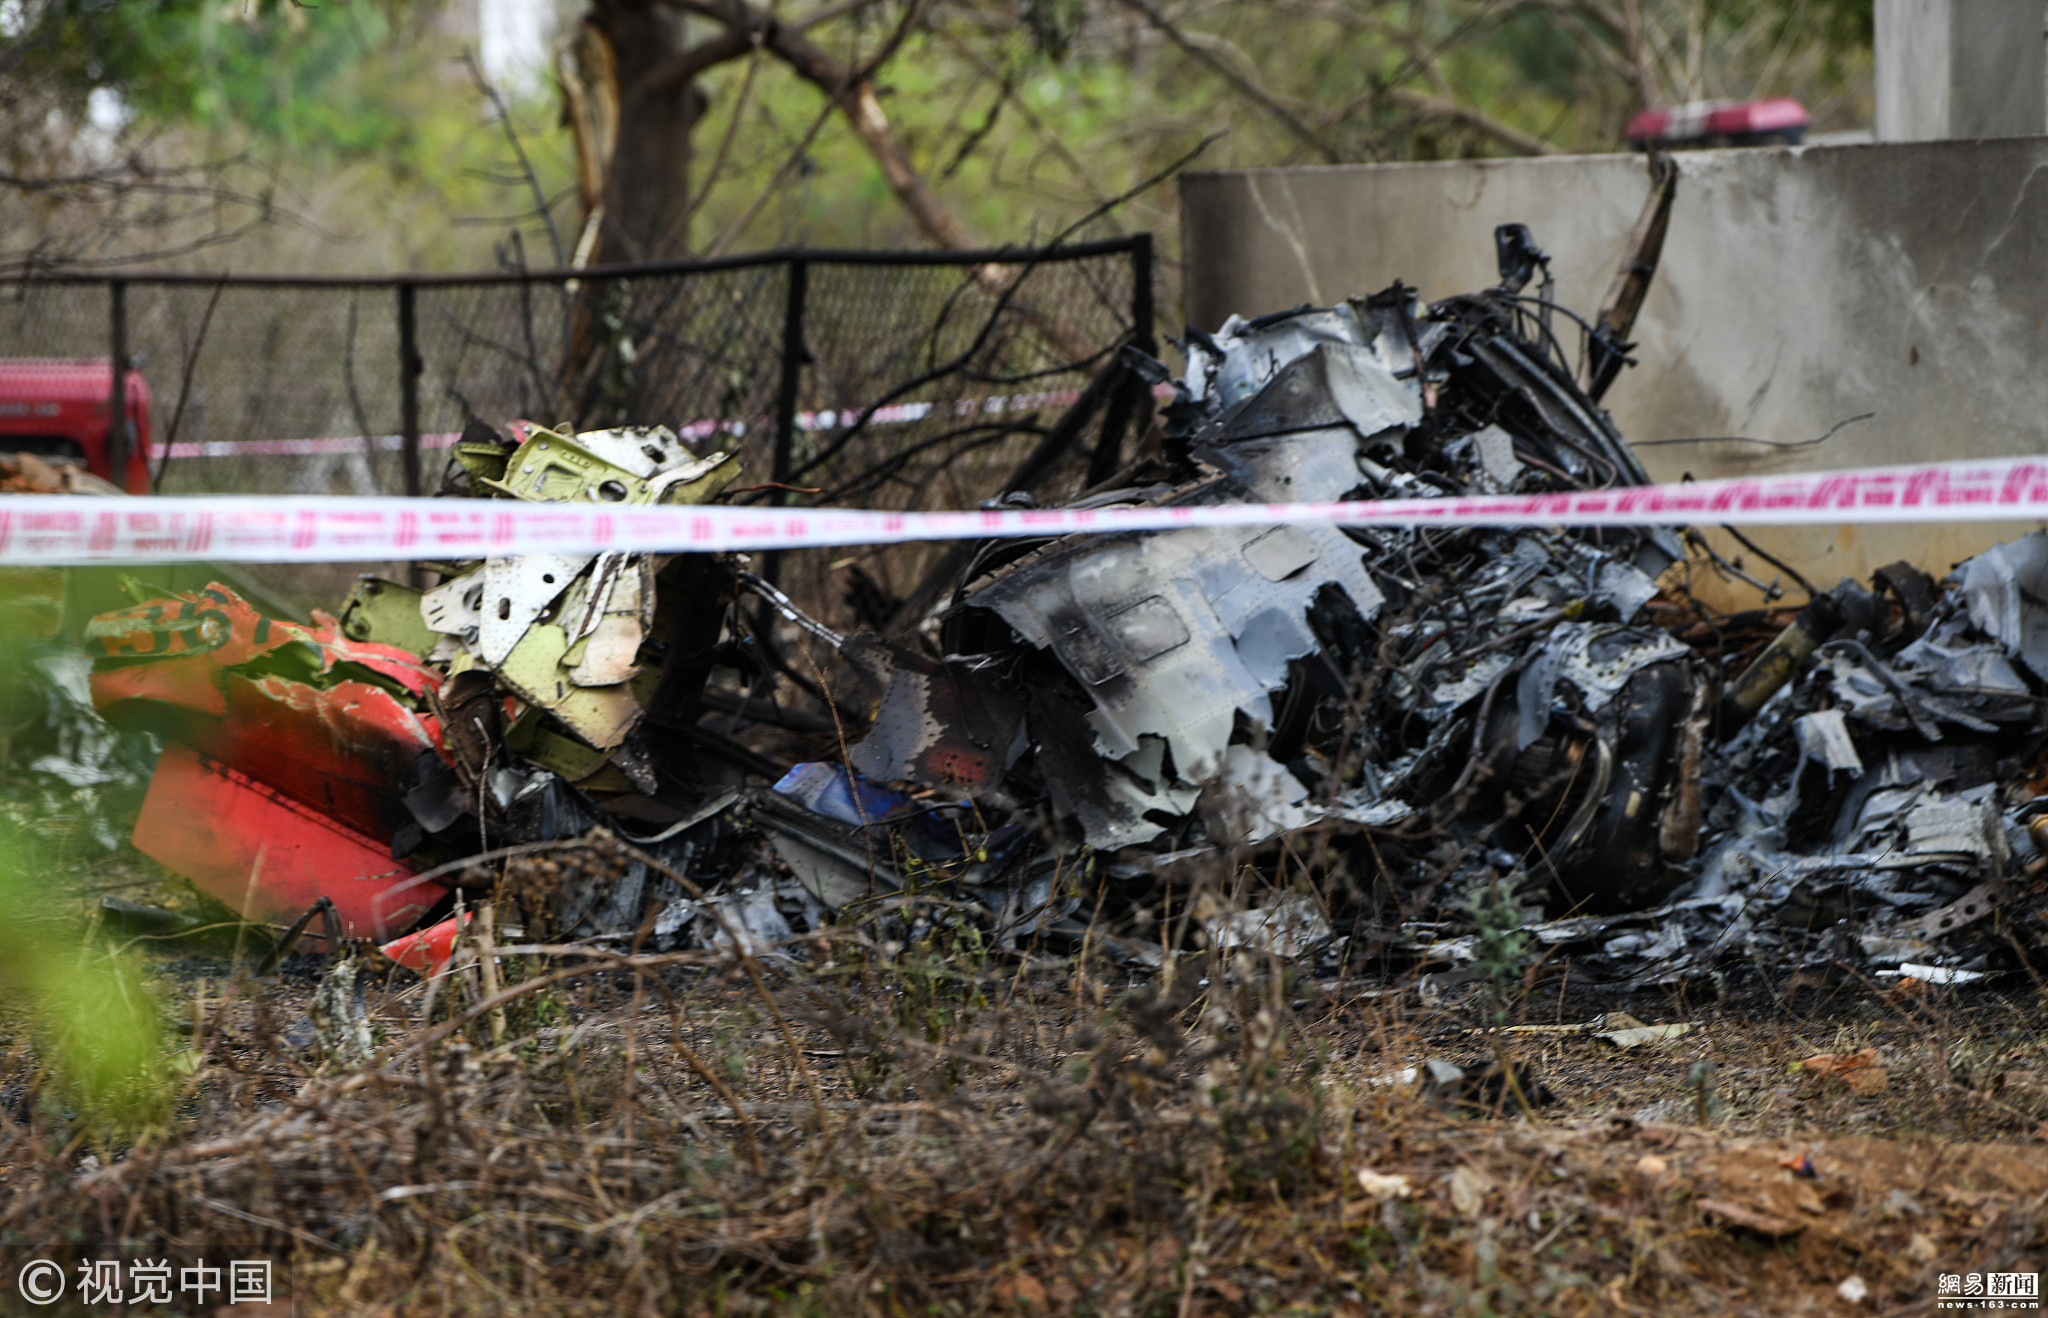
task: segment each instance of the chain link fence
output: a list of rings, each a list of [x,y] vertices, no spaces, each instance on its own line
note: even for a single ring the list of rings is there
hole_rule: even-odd
[[[1153,260],[1149,234],[1053,248],[958,252],[785,251],[703,262],[383,279],[195,275],[41,276],[0,283],[0,358],[125,358],[153,390],[150,461],[159,493],[429,493],[437,486],[449,446],[471,418],[499,427],[516,417],[586,429],[617,424],[668,424],[708,449],[740,449],[749,499],[907,509],[969,506],[1011,488],[1021,466],[1049,493],[1061,474],[1104,473],[1105,421],[1040,454],[1058,417],[1123,343],[1153,349]],[[871,572],[887,594],[910,590],[929,553],[896,554]],[[331,588],[300,578],[296,594]]]

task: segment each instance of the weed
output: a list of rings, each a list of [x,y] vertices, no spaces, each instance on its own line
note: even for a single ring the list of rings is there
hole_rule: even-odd
[[[1485,888],[1475,890],[1467,900],[1466,911],[1474,924],[1476,948],[1475,965],[1480,975],[1479,983],[1491,1024],[1507,1024],[1521,1004],[1531,944],[1519,873],[1495,877]]]

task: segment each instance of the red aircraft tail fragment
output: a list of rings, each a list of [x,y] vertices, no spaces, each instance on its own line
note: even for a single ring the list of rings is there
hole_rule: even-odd
[[[414,818],[405,794],[442,761],[440,727],[430,703],[442,677],[405,650],[351,640],[322,612],[310,626],[264,617],[238,595],[216,583],[195,595],[178,596],[95,618],[87,630],[94,701],[110,719],[147,723],[169,739],[135,833],[136,846],[250,918],[287,923],[322,894],[332,898],[350,936],[388,938],[413,926],[445,891],[439,883],[409,883],[416,870],[393,857]]]

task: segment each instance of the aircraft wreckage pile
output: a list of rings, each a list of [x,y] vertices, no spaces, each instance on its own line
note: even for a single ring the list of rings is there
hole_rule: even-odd
[[[2023,891],[2048,860],[2048,537],[2032,535],[1970,560],[1942,583],[1904,564],[1814,597],[1803,610],[1708,618],[1675,588],[1688,547],[1675,532],[1288,526],[996,541],[977,546],[945,605],[906,635],[834,634],[730,556],[532,556],[438,565],[431,590],[366,578],[340,613],[302,625],[264,617],[224,587],[99,617],[89,626],[93,698],[107,718],[164,741],[135,844],[234,907],[281,924],[326,897],[343,927],[422,967],[445,955],[459,887],[474,901],[496,871],[466,858],[606,831],[612,840],[525,869],[524,910],[559,936],[661,948],[738,938],[760,948],[855,913],[975,912],[995,945],[1061,944],[1101,912],[1104,946],[1141,963],[1168,955],[1142,914],[1218,856],[1258,859],[1283,835],[1316,828],[1320,888],[1207,922],[1208,938],[1373,970],[1473,957],[1473,894],[1518,893],[1537,937],[1595,982],[1662,983],[1760,957],[1780,967],[1838,961],[1952,981],[2013,967],[2020,940],[2041,934]],[[1423,307],[1405,289],[1191,333],[1156,455],[1084,506],[1411,497],[1643,484],[1644,472],[1519,290],[1527,269],[1495,289]],[[739,465],[657,428],[570,433],[521,424],[505,436],[475,425],[458,444],[443,493],[536,500],[703,501],[721,497]],[[837,652],[810,684],[783,652],[796,641]]]

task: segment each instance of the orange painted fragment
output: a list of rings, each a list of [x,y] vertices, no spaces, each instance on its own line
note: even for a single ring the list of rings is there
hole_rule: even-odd
[[[386,957],[431,978],[442,973],[452,958],[459,926],[466,926],[472,916],[466,910],[459,920],[452,916],[433,926],[383,944],[380,950]]]
[[[422,755],[442,755],[439,723],[428,707],[442,676],[403,650],[348,639],[325,613],[308,626],[265,617],[237,595],[216,583],[199,592],[98,616],[87,627],[87,650],[94,656],[93,697],[102,712],[117,722],[135,711],[163,732],[165,711],[174,714],[172,738],[383,845],[412,819],[403,798],[416,781]]]
[[[447,890],[438,881],[420,881],[411,867],[394,860],[377,841],[312,810],[243,774],[174,742],[162,753],[135,831],[134,845],[249,919],[287,925],[323,894],[333,901],[347,937],[387,940],[412,927]]]

